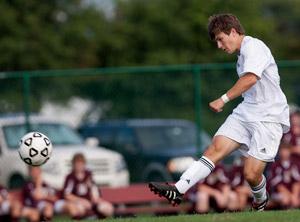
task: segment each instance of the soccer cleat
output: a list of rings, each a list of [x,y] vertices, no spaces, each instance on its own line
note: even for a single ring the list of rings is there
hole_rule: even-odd
[[[149,185],[150,190],[161,197],[165,197],[173,206],[179,205],[182,201],[183,197],[183,194],[179,193],[179,192],[175,186],[167,183],[163,184],[165,183],[150,182]]]
[[[269,195],[267,193],[267,197],[263,202],[259,203],[252,202],[252,210],[255,211],[264,211],[267,205],[269,199]]]

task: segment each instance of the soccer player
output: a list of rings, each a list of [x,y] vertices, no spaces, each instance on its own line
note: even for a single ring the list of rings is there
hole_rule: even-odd
[[[289,144],[282,143],[280,147],[279,154],[279,160],[272,164],[270,168],[270,173],[268,178],[270,186],[271,194],[272,199],[281,207],[285,209],[286,208],[298,208],[300,205],[300,175],[298,167],[295,161],[290,158],[292,153],[291,152],[291,145]]]
[[[246,158],[244,165],[244,176],[250,186],[254,199],[252,205],[252,209],[260,211],[264,210],[268,201],[268,196],[266,190],[266,179],[263,173],[267,163],[274,161],[282,135],[289,130],[289,109],[286,98],[280,87],[280,79],[276,63],[269,48],[260,40],[250,36],[246,36],[243,28],[238,19],[233,14],[220,14],[209,17],[208,30],[210,38],[216,42],[218,48],[229,54],[237,53],[237,63],[236,68],[239,78],[233,86],[222,96],[209,103],[209,107],[215,112],[221,112],[226,104],[232,100],[240,96],[244,98],[242,102],[236,107],[216,133],[212,141],[200,159],[192,164],[182,175],[179,181],[174,185],[158,183],[150,183],[149,187],[155,193],[165,197],[173,204],[180,204],[184,193],[200,180],[207,177],[215,167],[218,162],[235,150],[239,149]]]
[[[72,202],[66,201],[62,199],[58,199],[56,190],[51,187],[44,182],[43,183],[41,168],[39,167],[35,167],[29,166],[29,173],[31,180],[25,184],[23,190],[24,204],[25,206],[38,209],[40,216],[40,220],[47,221],[52,219],[54,213],[64,213],[70,215],[71,217],[75,217],[78,215],[76,207]]]
[[[284,134],[283,139],[284,142],[290,144],[291,146],[291,150],[293,154],[292,157],[295,161],[299,162],[300,158],[300,111],[298,110],[294,111],[296,112],[291,113],[290,118],[290,123],[291,125],[290,130],[288,133]]]
[[[78,153],[73,156],[72,163],[72,172],[67,176],[64,184],[63,193],[64,198],[75,203],[77,207],[77,210],[80,216],[78,217],[83,217],[87,215],[91,212],[95,212],[98,216],[100,218],[112,216],[114,211],[113,205],[101,198],[99,190],[92,178],[92,175],[90,171],[86,169],[86,161],[84,155],[80,153]]]
[[[34,208],[22,207],[22,204],[18,201],[13,199],[6,188],[0,185],[0,216],[10,215],[11,220],[12,222],[17,221],[21,218],[25,218],[29,220],[31,222],[38,222],[39,220],[39,215],[37,211]],[[1,220],[3,219],[5,218],[1,218]]]
[[[226,173],[223,165],[217,164],[213,172],[205,179],[203,183],[199,183],[196,195],[196,201],[195,208],[196,212],[201,213],[208,213],[210,209],[210,199],[214,200],[216,204],[216,209],[221,211],[226,210],[230,210],[232,211],[237,210],[238,206],[237,196],[235,192],[232,191],[230,186],[229,179],[226,175]]]
[[[236,210],[242,211],[243,210],[247,207],[249,197],[251,196],[251,191],[249,187],[246,183],[246,181],[243,174],[243,166],[244,158],[237,157],[234,161],[234,163],[232,167],[227,172],[230,183],[232,189],[236,194],[238,200],[237,201],[237,206],[238,206]]]

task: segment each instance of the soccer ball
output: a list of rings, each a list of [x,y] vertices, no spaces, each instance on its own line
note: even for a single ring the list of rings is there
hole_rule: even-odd
[[[27,164],[33,166],[39,166],[45,164],[49,159],[51,155],[52,151],[52,146],[51,142],[49,138],[43,134],[39,132],[31,132],[25,135],[24,135],[20,141],[18,152],[22,160]]]

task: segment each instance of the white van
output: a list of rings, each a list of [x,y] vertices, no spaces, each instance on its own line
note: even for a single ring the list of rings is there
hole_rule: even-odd
[[[43,174],[43,178],[46,183],[55,188],[60,189],[63,185],[65,177],[71,170],[71,160],[74,154],[80,152],[85,155],[87,162],[87,167],[92,171],[95,182],[100,186],[109,186],[113,187],[120,186],[124,186],[129,184],[129,174],[123,158],[119,153],[100,147],[88,146],[76,132],[66,124],[47,118],[39,116],[31,116],[30,121],[31,131],[40,131],[49,137],[52,142],[53,146],[52,156],[48,162],[42,166]],[[17,151],[20,139],[26,132],[25,118],[22,116],[7,116],[5,117],[0,117],[0,184],[12,188],[20,187],[24,182],[28,174],[28,166],[21,160]]]

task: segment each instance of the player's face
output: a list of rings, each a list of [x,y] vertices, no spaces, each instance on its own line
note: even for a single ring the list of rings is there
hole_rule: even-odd
[[[78,160],[74,162],[74,166],[72,167],[74,167],[74,171],[77,173],[80,173],[84,171],[86,167],[85,165],[85,161],[81,160]]]
[[[232,31],[231,31],[228,36],[226,33],[222,32],[219,33],[215,35],[215,40],[219,49],[221,49],[226,52],[226,53],[231,54],[237,51],[238,50],[237,41],[237,34],[235,30],[233,28]]]

